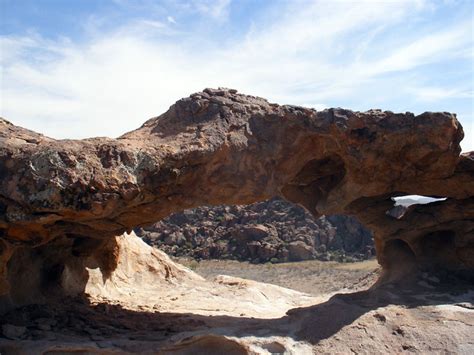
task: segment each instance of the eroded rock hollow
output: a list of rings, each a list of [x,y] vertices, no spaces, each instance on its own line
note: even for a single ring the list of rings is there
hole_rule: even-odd
[[[246,204],[278,196],[303,206],[314,215],[341,213],[355,216],[374,232],[378,260],[386,270],[404,269],[413,266],[438,266],[463,270],[474,270],[474,153],[459,154],[464,131],[453,113],[400,114],[377,110],[358,112],[337,108],[318,111],[301,107],[272,104],[261,98],[241,94],[229,89],[207,89],[176,102],[166,113],[145,122],[143,126],[116,139],[55,140],[17,126],[5,120],[0,120],[0,294],[11,303],[24,303],[48,296],[65,287],[81,292],[81,270],[88,262],[101,269],[105,278],[117,264],[118,252],[114,237],[135,227],[150,224],[174,212],[202,205],[231,204]],[[402,215],[389,212],[393,207],[392,197],[412,194],[448,198],[444,201],[421,206],[411,206]]]

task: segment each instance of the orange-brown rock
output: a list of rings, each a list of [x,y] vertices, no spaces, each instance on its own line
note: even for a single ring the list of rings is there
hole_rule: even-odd
[[[425,263],[431,259],[430,247],[444,257],[433,256],[437,263],[460,269],[471,269],[474,244],[473,227],[474,166],[472,153],[459,156],[463,130],[453,113],[400,114],[377,110],[358,112],[337,108],[320,111],[294,106],[280,106],[256,97],[238,94],[232,89],[208,89],[177,102],[163,115],[149,120],[141,127],[116,139],[55,140],[16,126],[5,120],[0,120],[0,294],[8,294],[9,268],[16,268],[8,260],[30,248],[45,250],[50,242],[63,246],[29,258],[44,258],[46,254],[53,270],[43,269],[49,275],[62,272],[65,258],[91,254],[102,248],[106,240],[140,225],[146,225],[177,211],[205,204],[246,204],[279,195],[304,206],[314,215],[340,213],[355,215],[374,230],[379,261],[386,267],[395,266],[394,251],[408,250],[409,258]],[[448,197],[447,201],[432,205],[411,208],[398,220],[385,214],[391,207],[391,197],[407,194]]]

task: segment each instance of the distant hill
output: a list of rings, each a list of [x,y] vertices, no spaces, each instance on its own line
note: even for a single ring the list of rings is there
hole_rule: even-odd
[[[323,217],[316,219],[301,207],[277,198],[249,205],[202,207],[175,214],[149,227],[137,229],[136,233],[149,244],[157,247],[174,256],[186,256],[198,259],[227,259],[248,260],[256,263],[293,261],[314,259],[325,260],[352,261],[370,258],[375,254],[371,233],[354,218],[340,215]]]

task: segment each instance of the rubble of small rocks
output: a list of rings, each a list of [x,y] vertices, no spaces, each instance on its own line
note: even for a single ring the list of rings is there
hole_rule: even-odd
[[[151,245],[156,246],[170,255],[180,257],[190,257],[198,260],[205,259],[231,259],[245,261],[250,261],[255,263],[297,261],[314,259],[347,262],[368,259],[375,255],[372,236],[369,230],[363,227],[355,218],[343,215],[323,216],[316,219],[303,208],[276,197],[269,200],[248,205],[236,205],[204,206],[174,214],[148,227],[136,229],[136,233]]]

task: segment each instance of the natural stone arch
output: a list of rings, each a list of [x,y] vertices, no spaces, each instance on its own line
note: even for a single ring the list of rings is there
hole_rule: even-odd
[[[206,90],[179,101],[161,116],[148,121],[140,128],[116,139],[100,138],[81,140],[55,140],[16,126],[5,120],[0,120],[0,238],[4,245],[0,259],[0,294],[9,294],[6,264],[16,249],[37,247],[72,236],[71,248],[79,249],[85,238],[108,240],[136,226],[151,223],[174,212],[205,204],[245,204],[280,195],[305,206],[313,215],[343,213],[354,215],[375,232],[375,241],[379,260],[383,260],[386,241],[395,238],[394,231],[401,231],[396,237],[411,245],[419,231],[410,232],[414,220],[423,221],[426,233],[439,228],[440,221],[450,225],[468,246],[472,239],[474,177],[474,154],[460,155],[459,143],[463,136],[462,128],[453,113],[401,114],[377,110],[358,112],[342,109],[315,110],[292,106],[280,106],[252,96],[237,94],[235,90]],[[396,220],[386,215],[391,197],[396,193],[449,197],[441,204],[409,209],[403,219]],[[433,219],[429,217],[431,212],[441,215]]]

